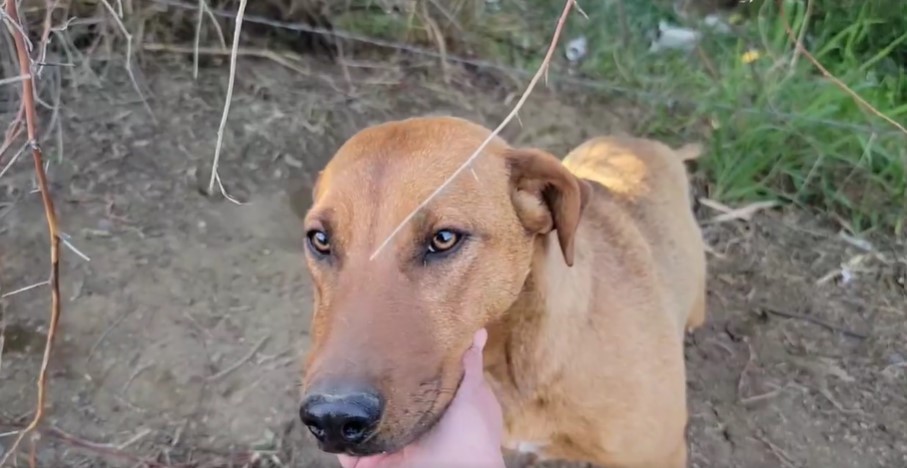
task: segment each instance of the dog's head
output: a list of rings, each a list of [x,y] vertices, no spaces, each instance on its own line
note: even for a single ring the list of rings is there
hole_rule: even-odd
[[[314,285],[315,301],[311,333],[313,341],[305,368],[300,416],[325,451],[361,455],[396,451],[425,432],[438,420],[452,398],[463,374],[461,359],[475,331],[501,316],[516,300],[527,277],[535,249],[545,234],[555,230],[566,264],[572,264],[574,235],[590,188],[567,171],[554,156],[535,149],[514,149],[496,137],[476,160],[405,223],[406,217],[439,188],[491,133],[487,129],[457,118],[416,118],[374,126],[357,133],[341,147],[315,182],[312,207],[304,215],[306,260]]]

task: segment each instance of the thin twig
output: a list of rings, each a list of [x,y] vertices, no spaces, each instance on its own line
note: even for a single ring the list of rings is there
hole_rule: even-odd
[[[199,4],[195,34],[193,60],[193,78],[197,80],[199,67],[199,52],[202,27],[205,14],[208,15],[217,33],[221,43],[222,50],[226,51],[227,49],[225,39],[218,23],[208,7],[206,0],[199,0]]]
[[[48,435],[72,446],[97,453],[104,456],[118,458],[128,460],[132,462],[139,463],[143,466],[164,468],[173,466],[160,463],[153,460],[147,459],[128,453],[109,444],[98,443],[85,440],[54,427],[50,427],[42,431]],[[178,466],[189,466],[187,465],[175,465]]]
[[[118,318],[113,321],[102,333],[92,346],[85,360],[86,363],[90,362],[94,354],[112,330],[116,328],[135,308],[130,306],[126,311],[120,314]]]
[[[765,313],[781,317],[809,322],[824,327],[833,332],[841,333],[843,335],[858,339],[865,339],[870,338],[868,334],[846,329],[820,318],[793,312],[789,312],[768,306],[764,305],[760,307]]]
[[[256,343],[249,352],[232,365],[229,367],[207,378],[208,382],[214,382],[228,375],[236,370],[252,358],[257,353],[270,337],[271,336],[265,336]]]
[[[149,362],[136,368],[127,379],[122,388],[121,393],[128,402],[128,392],[129,388],[134,380],[140,375],[147,370],[153,367],[154,363]]]
[[[755,361],[755,352],[747,337],[743,337],[743,340],[747,347],[748,354],[747,360],[739,375],[737,385],[737,392],[738,402],[744,399],[743,395],[748,371]]]
[[[126,40],[126,49],[125,68],[135,90],[155,125],[157,120],[140,87],[134,73],[132,65],[133,43],[133,37],[122,21],[121,17],[114,8],[110,4],[108,0],[101,0],[102,3],[114,19]]]
[[[199,60],[199,55],[198,50],[200,45],[200,41],[205,10],[205,0],[199,0],[199,6],[197,14],[194,42],[193,63],[193,79],[198,80]]]
[[[22,126],[22,120],[24,117],[24,109],[21,105],[14,119],[8,126],[4,136],[4,140],[2,144],[0,144],[0,161],[2,161],[2,156],[12,144],[15,139],[20,135],[23,129]]]
[[[796,38],[787,19],[784,7],[784,2],[780,2],[781,8],[781,15],[788,37],[795,42],[796,50],[814,65],[821,73],[825,77],[847,94],[851,96],[857,103],[867,111],[881,118],[895,127],[907,136],[907,128],[890,117],[880,111],[842,81],[831,73],[803,46],[802,41]]]
[[[802,44],[806,34],[808,27],[813,5],[813,0],[806,0],[806,6],[802,22],[799,33],[794,44]],[[789,66],[789,73],[793,74],[796,69],[796,65],[801,54],[801,47],[796,47],[791,59]]]
[[[24,74],[22,75],[0,79],[0,86],[18,83],[27,79],[31,78],[31,74]]]
[[[754,437],[768,447],[772,453],[781,463],[784,468],[796,468],[797,465],[794,462],[785,452],[785,451],[772,442],[760,431],[755,434]]]
[[[214,189],[215,183],[219,180],[218,168],[224,133],[229,113],[234,87],[237,59],[243,19],[247,3],[247,0],[240,0],[240,4],[237,11],[232,48],[227,92],[221,120],[218,130],[215,151],[210,180],[208,186],[208,194],[212,194]],[[222,184],[219,184],[223,195],[227,198],[230,199],[224,190]]]
[[[221,45],[222,49],[227,50],[227,46],[226,39],[221,27],[207,2],[203,3],[203,7],[210,21],[213,25],[218,37],[219,41]]]
[[[61,313],[59,278],[60,240],[53,201],[50,194],[41,150],[37,140],[38,136],[38,120],[35,102],[33,78],[28,78],[22,82],[22,97],[29,143],[31,147],[38,184],[45,213],[49,236],[50,252],[51,314],[42,362],[37,381],[37,399],[34,416],[26,428],[18,435],[16,440],[0,462],[1,467],[15,453],[21,441],[41,423],[44,416],[47,391],[48,368]],[[11,27],[11,35],[13,36],[21,75],[30,74],[31,64],[27,48],[26,37],[21,28]],[[5,10],[9,21],[18,24],[17,1],[7,0]]]
[[[269,60],[286,68],[302,75],[308,76],[312,75],[310,71],[295,63],[291,59],[271,50],[260,48],[240,48],[235,52],[239,56],[254,57]],[[159,43],[147,43],[142,46],[144,50],[155,52],[169,52],[179,54],[208,55],[231,55],[233,52],[229,49],[223,49],[211,47],[202,47],[194,48],[183,46]]]
[[[117,449],[122,450],[138,441],[139,440],[145,437],[153,431],[147,428],[141,431],[140,431],[135,435],[126,441],[116,446]]]
[[[33,284],[2,294],[1,298],[6,298],[18,294],[40,287],[44,286],[49,284],[49,281],[44,281],[37,283]]]
[[[71,236],[61,231],[61,240],[65,246],[78,256],[87,262],[91,262],[91,259],[77,248],[70,240]]]
[[[2,178],[6,173],[24,152],[28,145],[28,141],[22,145],[22,146],[13,156],[1,170],[0,168],[0,178]],[[0,152],[0,155],[2,155],[2,152]]]
[[[451,183],[454,179],[474,162],[482,153],[485,148],[516,116],[532,92],[538,81],[545,75],[556,47],[564,25],[571,9],[574,5],[575,0],[567,0],[558,21],[550,44],[541,64],[513,109],[505,118],[488,136],[470,156],[433,192],[424,200],[409,214],[403,220],[376,249],[369,259],[373,260],[401,229],[423,208]]]
[[[46,0],[46,9],[43,24],[43,30],[39,45],[40,45],[40,51],[37,61],[39,65],[36,75],[40,77],[46,62],[46,55],[50,38],[50,34],[52,30],[51,22],[53,13],[57,6],[59,0],[53,0],[53,2]]]
[[[5,343],[5,336],[6,326],[5,321],[2,314],[0,314],[0,372],[2,372],[3,354]],[[0,434],[0,437],[2,437],[2,434]]]

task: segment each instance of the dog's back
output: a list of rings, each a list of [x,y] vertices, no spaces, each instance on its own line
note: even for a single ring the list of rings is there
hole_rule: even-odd
[[[533,383],[537,394],[527,399],[516,388],[499,392],[510,420],[507,425],[511,442],[528,442],[540,447],[541,457],[595,462],[605,466],[644,468],[679,468],[687,465],[685,430],[687,419],[683,332],[702,323],[705,313],[705,257],[701,232],[691,212],[688,179],[683,161],[697,158],[699,151],[694,144],[676,151],[656,141],[624,137],[601,137],[583,143],[564,158],[563,166],[591,186],[576,234],[576,258],[573,267],[566,267],[556,248],[545,249],[545,269],[540,277],[546,310],[537,336],[518,357],[531,356],[531,373],[516,366],[516,381]],[[521,336],[521,324],[511,324],[511,335]]]
[[[650,250],[652,262],[666,302],[666,308],[675,313],[680,330],[698,327],[705,318],[705,255],[701,231],[692,213],[688,178],[684,161],[697,159],[701,152],[699,144],[690,144],[675,150],[658,141],[631,137],[601,137],[587,141],[570,152],[564,159],[563,164],[577,176],[592,182],[596,193],[592,203],[599,203],[598,209],[609,211],[608,216],[618,216],[631,222]],[[590,208],[593,213],[597,207]]]

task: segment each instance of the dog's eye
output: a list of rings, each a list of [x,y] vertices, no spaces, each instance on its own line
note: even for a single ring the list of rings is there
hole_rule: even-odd
[[[321,255],[329,255],[331,252],[331,247],[329,237],[325,232],[317,230],[312,230],[307,233],[307,238],[309,246],[317,253]]]
[[[435,233],[429,243],[428,250],[431,254],[442,253],[450,250],[460,242],[462,235],[458,233],[447,229],[441,230]]]

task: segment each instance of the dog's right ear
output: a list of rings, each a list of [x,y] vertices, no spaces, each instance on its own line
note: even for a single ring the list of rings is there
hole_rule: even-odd
[[[559,242],[566,264],[572,267],[574,254],[574,238],[583,211],[590,196],[591,186],[568,171],[557,157],[537,149],[512,149],[507,152],[505,157],[510,170],[510,178],[512,189],[512,200],[518,216],[528,230],[537,234],[545,234],[556,229]]]

